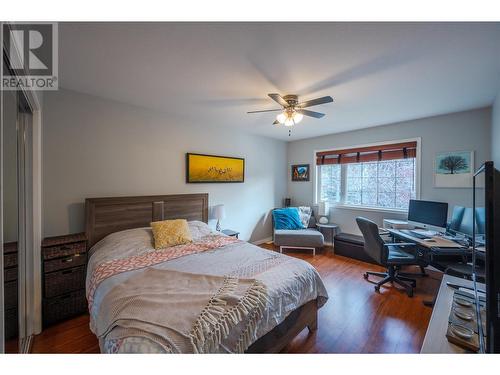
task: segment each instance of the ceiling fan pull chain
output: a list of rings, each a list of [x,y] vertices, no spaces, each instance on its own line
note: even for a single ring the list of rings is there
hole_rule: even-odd
[[[291,135],[291,129],[289,129],[289,138]]]

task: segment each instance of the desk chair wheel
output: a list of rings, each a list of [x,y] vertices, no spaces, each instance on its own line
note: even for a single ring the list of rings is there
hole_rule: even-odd
[[[365,272],[363,275],[364,279],[367,280],[369,276],[368,273]]]
[[[376,292],[379,292],[380,290],[380,286],[379,285],[375,285],[374,288]]]
[[[407,291],[408,298],[409,296],[410,298],[413,297],[413,288],[408,290]]]

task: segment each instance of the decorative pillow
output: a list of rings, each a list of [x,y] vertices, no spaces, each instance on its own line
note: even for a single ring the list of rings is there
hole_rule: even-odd
[[[278,209],[273,210],[273,217],[275,229],[289,229],[287,230],[303,229],[304,227],[301,221],[299,216],[299,212],[298,208],[294,207]]]
[[[207,235],[212,234],[213,234],[213,232],[209,226],[205,223],[200,221],[188,221],[188,225],[191,236],[193,241],[196,241]],[[219,232],[216,233],[220,234]]]
[[[154,245],[155,249],[162,249],[173,246],[192,242],[192,239],[187,221],[183,219],[178,219],[174,220],[168,220],[155,222],[151,222],[151,226],[154,238]]]
[[[303,226],[306,228],[310,227],[309,226],[309,222],[312,214],[312,210],[311,207],[303,206],[299,206],[298,208],[299,212],[299,216]]]

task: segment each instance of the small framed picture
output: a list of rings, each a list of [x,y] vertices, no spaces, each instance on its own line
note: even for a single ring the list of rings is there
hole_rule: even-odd
[[[309,181],[310,179],[310,165],[308,164],[301,164],[299,165],[292,165],[291,172],[291,177],[292,181]]]

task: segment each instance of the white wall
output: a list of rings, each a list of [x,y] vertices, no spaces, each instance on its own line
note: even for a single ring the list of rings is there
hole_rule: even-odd
[[[164,194],[209,192],[209,205],[223,203],[226,207],[226,218],[221,227],[241,231],[241,239],[255,241],[271,237],[271,224],[268,216],[269,210],[280,204],[286,193],[286,146],[284,142],[247,134],[204,124],[187,124],[164,113],[155,113],[145,109],[65,90],[44,94],[43,171],[43,210],[44,236],[58,235],[84,231],[84,198],[91,197]],[[245,182],[225,184],[185,184],[185,152],[193,152],[240,157],[245,157]]]
[[[449,202],[450,206],[457,205],[472,205],[472,194],[471,189],[461,188],[434,188],[433,173],[433,163],[435,153],[443,151],[475,150],[475,167],[491,157],[490,148],[491,108],[474,110],[415,120],[355,131],[336,134],[292,142],[288,144],[288,174],[292,164],[310,163],[314,167],[314,151],[332,148],[339,148],[386,141],[421,137],[421,199]],[[405,218],[407,215],[341,208],[331,209],[331,220],[339,224],[342,231],[352,233],[360,233],[354,220],[358,216],[364,216],[382,225],[383,218]],[[307,182],[291,182],[289,177],[288,182],[288,194],[292,199],[292,204],[312,204],[314,195],[313,181]]]
[[[491,147],[492,159],[496,165],[496,169],[500,169],[500,91],[499,91],[493,104],[492,117]]]

